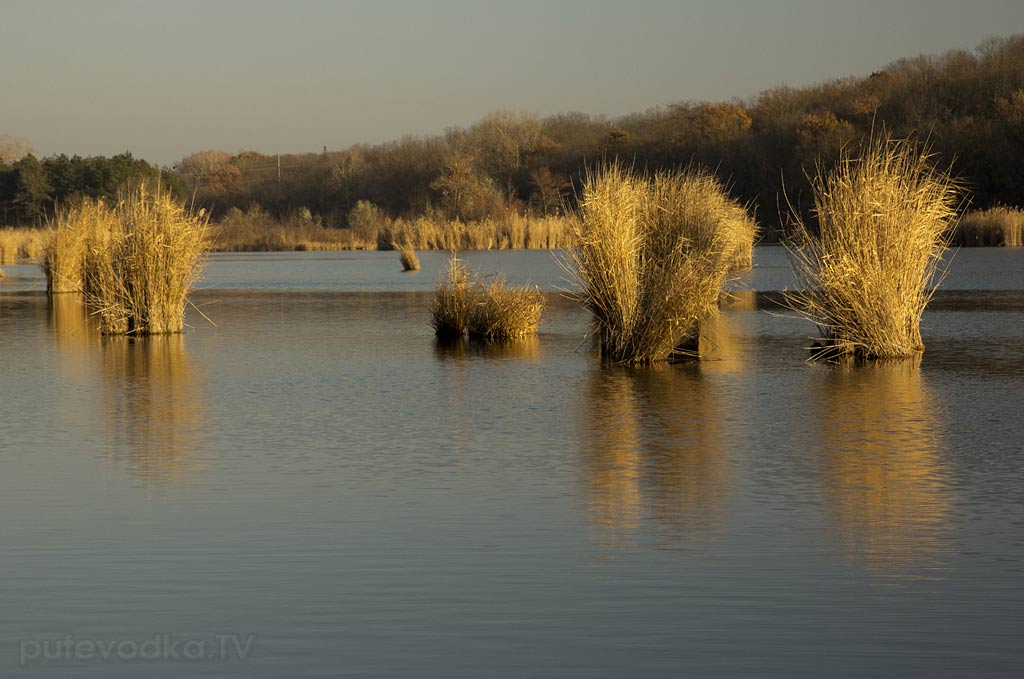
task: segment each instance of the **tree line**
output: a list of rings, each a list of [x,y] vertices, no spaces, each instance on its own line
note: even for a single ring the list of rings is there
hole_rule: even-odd
[[[604,160],[619,159],[645,170],[676,168],[693,163],[713,169],[728,184],[734,197],[752,205],[771,238],[788,206],[808,211],[810,199],[806,176],[817,163],[830,164],[845,146],[858,143],[883,126],[896,136],[911,136],[931,145],[936,163],[949,168],[965,184],[974,206],[1024,205],[1024,46],[1024,35],[988,40],[975,49],[901,59],[865,77],[847,77],[808,87],[775,86],[749,99],[726,102],[681,102],[617,118],[570,112],[541,118],[524,112],[498,111],[465,128],[451,128],[441,135],[408,137],[391,142],[312,154],[269,155],[253,152],[198,151],[183,158],[174,166],[175,188],[218,215],[255,206],[281,219],[307,210],[329,226],[348,226],[348,217],[360,202],[369,202],[391,217],[429,216],[467,221],[518,214],[553,215],[572,205],[587,168]],[[47,181],[32,180],[38,169],[0,166],[0,205],[5,221],[31,219],[68,194],[55,169],[75,160],[61,157],[37,161]],[[118,167],[145,162],[118,155]]]
[[[40,225],[59,206],[83,197],[113,201],[126,186],[139,182],[162,185],[179,199],[185,196],[184,186],[178,174],[170,168],[163,169],[126,153],[108,157],[99,156],[89,157],[57,155],[39,160],[26,144],[0,144],[0,224]]]

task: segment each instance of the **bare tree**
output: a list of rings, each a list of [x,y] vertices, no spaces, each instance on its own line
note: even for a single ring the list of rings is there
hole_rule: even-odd
[[[11,135],[0,135],[0,163],[5,164],[12,164],[24,157],[30,154],[35,154],[35,149],[25,139]]]

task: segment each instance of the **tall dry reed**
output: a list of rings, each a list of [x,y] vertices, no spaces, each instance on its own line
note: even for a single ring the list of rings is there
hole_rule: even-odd
[[[100,319],[103,334],[155,335],[182,332],[184,324],[184,312],[188,293],[197,276],[206,246],[205,238],[207,222],[204,214],[192,212],[171,198],[167,191],[140,186],[119,200],[112,229],[90,240],[83,279],[87,302]]]
[[[453,253],[449,261],[447,269],[438,284],[433,297],[431,309],[431,325],[440,339],[453,339],[463,336],[473,292],[471,277],[468,269]]]
[[[695,355],[700,321],[717,310],[717,301],[744,236],[744,221],[739,218],[743,209],[725,193],[724,187],[711,173],[696,169],[638,177],[620,164],[611,164],[587,175],[573,236],[577,246],[569,251],[567,269],[579,284],[581,302],[593,312],[601,356],[615,363],[644,364]]]
[[[786,244],[802,289],[788,297],[792,307],[817,324],[822,336],[817,356],[851,355],[865,359],[896,359],[912,356],[924,349],[920,331],[920,318],[936,287],[936,275],[949,227],[958,205],[958,187],[948,174],[933,167],[927,150],[915,143],[882,135],[869,139],[858,157],[847,151],[830,172],[819,168],[812,182],[818,229],[809,228],[797,217]]]
[[[47,279],[47,291],[52,294],[56,293],[79,292],[83,290],[83,273],[90,242],[113,230],[117,217],[114,210],[101,201],[86,198],[75,205],[58,211],[50,221],[49,238],[44,247],[41,265]]]

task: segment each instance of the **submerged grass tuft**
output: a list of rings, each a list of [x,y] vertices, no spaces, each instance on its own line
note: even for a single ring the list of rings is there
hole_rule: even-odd
[[[927,150],[910,141],[880,136],[868,140],[860,157],[846,151],[834,169],[826,173],[820,167],[812,181],[818,229],[811,229],[796,217],[787,245],[802,290],[789,296],[789,305],[818,325],[822,338],[817,355],[831,357],[850,355],[864,359],[897,359],[913,356],[924,349],[920,333],[920,318],[936,287],[936,274],[950,224],[958,205],[958,187],[948,174],[932,167]]]
[[[726,194],[723,186],[711,173],[691,167],[677,172],[638,176],[616,162],[586,176],[574,240],[578,245],[570,251],[567,268],[581,288],[580,301],[593,312],[601,357],[616,363],[645,364],[695,355],[700,321],[715,311],[722,286],[753,233],[746,211]]]

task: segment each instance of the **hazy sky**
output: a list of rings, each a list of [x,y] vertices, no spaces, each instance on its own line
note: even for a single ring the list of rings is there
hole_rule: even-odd
[[[464,126],[497,109],[527,110],[541,115],[574,110],[614,116],[680,100],[717,100],[746,97],[779,83],[801,85],[846,75],[865,75],[900,57],[975,46],[987,37],[1024,32],[1024,0],[766,0],[701,2],[661,0],[487,0],[359,1],[268,0],[232,1],[0,0],[0,133],[24,137],[41,153],[113,154],[127,150],[154,163],[169,164],[191,151],[207,149],[305,152],[443,131],[448,126]]]

